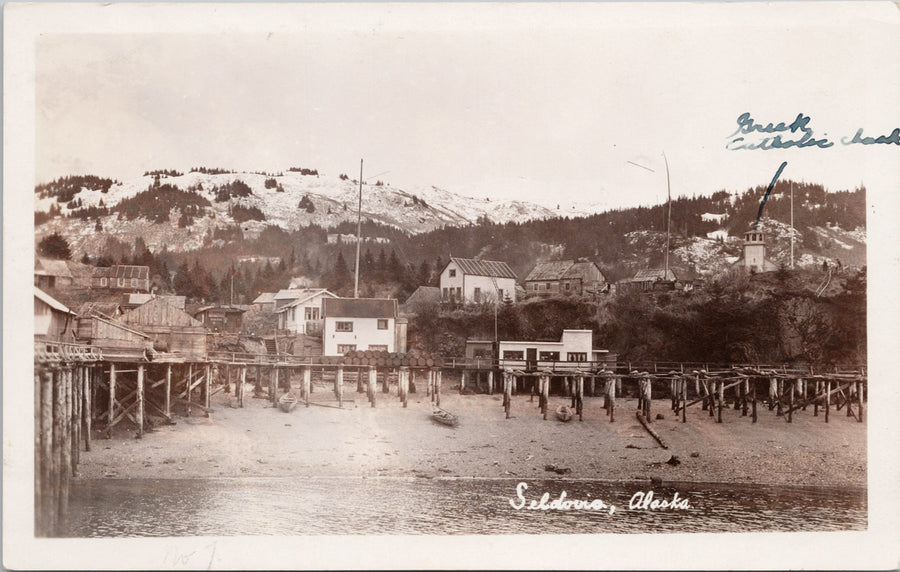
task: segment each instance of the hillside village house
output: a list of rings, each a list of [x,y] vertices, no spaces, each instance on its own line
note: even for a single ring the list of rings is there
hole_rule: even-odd
[[[406,320],[398,318],[398,300],[367,298],[358,299],[344,298],[324,298],[323,356],[338,356],[354,350],[366,351],[406,352]]]
[[[600,269],[596,264],[585,259],[538,263],[525,279],[525,286],[526,294],[530,296],[572,295],[577,296],[598,294],[606,287],[606,280]]]
[[[673,287],[678,279],[674,271],[670,267],[667,272],[665,269],[653,269],[639,270],[633,278],[620,281],[618,284],[618,292],[623,293],[631,291],[647,292],[655,289]]]
[[[278,320],[277,329],[286,330],[293,333],[313,335],[321,332],[324,320],[324,300],[337,298],[337,296],[325,289],[315,288],[296,290],[282,290],[275,296],[275,312]]]
[[[117,265],[110,267],[100,267],[93,270],[91,281],[91,289],[98,289],[122,290],[136,292],[150,292],[150,282],[149,267],[145,266],[125,265]]]
[[[40,288],[50,288],[63,287],[72,285],[74,278],[66,262],[62,260],[55,260],[37,257],[35,260],[34,273],[34,285]]]
[[[441,297],[443,301],[452,301],[460,303],[476,303],[496,301],[502,301],[508,298],[512,302],[516,302],[516,275],[505,262],[456,258],[451,258],[440,274]]]
[[[74,341],[75,329],[75,313],[50,295],[34,286],[34,335],[36,339],[48,341]]]
[[[257,298],[253,300],[251,304],[260,310],[272,312],[275,308],[275,300],[274,300],[276,293],[272,292],[265,292],[260,294]]]

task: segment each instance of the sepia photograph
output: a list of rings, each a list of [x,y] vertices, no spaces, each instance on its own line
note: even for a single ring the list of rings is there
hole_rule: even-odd
[[[895,3],[374,3],[5,4],[4,9],[3,566],[16,569],[577,568],[891,568],[897,565],[897,325],[897,193],[900,189],[900,11]],[[21,308],[33,293],[33,319]]]

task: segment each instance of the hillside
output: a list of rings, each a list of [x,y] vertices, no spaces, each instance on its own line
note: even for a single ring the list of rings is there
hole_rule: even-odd
[[[340,290],[354,266],[358,184],[344,176],[328,177],[306,169],[273,174],[228,172],[204,169],[188,173],[154,172],[125,183],[97,177],[66,177],[35,188],[36,243],[57,232],[70,243],[73,258],[110,261],[160,258],[156,265],[163,280],[185,264],[192,268],[199,260],[214,284],[241,270],[241,296],[252,299],[263,282],[282,288],[273,274],[260,281],[261,265],[247,266],[244,261],[269,258],[286,280],[295,275]],[[402,189],[378,183],[363,186],[363,245],[361,267],[363,289],[403,296],[420,284],[436,282],[436,274],[450,256],[506,260],[522,281],[537,262],[584,257],[597,262],[610,282],[630,277],[639,269],[663,267],[666,239],[666,205],[615,210],[578,217],[553,218],[550,210],[523,202],[479,200],[464,197],[433,187]],[[831,192],[816,184],[780,181],[763,206],[758,228],[766,234],[768,258],[777,264],[790,264],[790,188],[794,193],[794,260],[801,267],[829,265],[860,268],[866,265],[865,189]],[[671,201],[670,265],[683,277],[712,276],[729,269],[742,253],[742,237],[759,215],[765,188],[758,187],[738,193],[722,191],[703,197],[682,197]]]
[[[154,252],[167,243],[170,250],[187,251],[199,248],[207,236],[218,230],[241,224],[247,229],[258,229],[269,224],[290,231],[313,225],[325,228],[335,227],[343,222],[356,222],[360,184],[343,176],[335,177],[292,171],[274,174],[211,172],[152,173],[124,182],[115,182],[97,177],[67,177],[35,188],[35,210],[38,235],[59,232],[67,237],[76,251],[98,252],[98,231],[128,242],[140,235]],[[496,222],[516,222],[553,216],[551,211],[541,206],[520,201],[494,201],[460,196],[432,186],[404,189],[382,184],[363,184],[362,212],[363,218],[413,235],[446,226],[466,226],[484,217]],[[140,202],[138,216],[132,218],[125,208]]]

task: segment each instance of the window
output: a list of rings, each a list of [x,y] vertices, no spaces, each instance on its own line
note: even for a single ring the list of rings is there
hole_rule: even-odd
[[[462,300],[462,289],[461,287],[457,287],[456,290],[456,295],[457,299]]]
[[[524,360],[524,352],[520,351],[505,350],[503,353],[503,359],[516,360]]]
[[[388,328],[388,320],[386,319],[378,319],[377,322],[377,329],[380,330],[387,330]]]
[[[454,278],[452,277],[456,277],[456,270],[454,269],[450,269],[449,272],[449,277]]]
[[[340,332],[353,332],[353,321],[336,321],[335,324],[335,331]]]
[[[124,287],[125,285],[125,279],[123,278],[118,278],[117,281],[117,286],[120,287]]]
[[[319,307],[305,307],[305,320],[319,320]]]
[[[294,321],[296,320],[296,308],[291,308],[291,320]]]
[[[543,352],[539,352],[539,360],[544,361],[559,361],[559,352],[545,351],[541,351]]]
[[[565,285],[565,290],[570,290],[571,286],[572,285],[568,282],[566,282]]]
[[[449,297],[449,288],[445,288],[447,287],[443,288],[442,298],[446,301]]]
[[[340,354],[345,354],[351,351],[356,351],[356,344],[339,344],[337,347],[337,352]]]
[[[374,351],[388,351],[388,346],[386,345],[380,345],[370,344],[369,346],[369,350]]]
[[[106,287],[108,284],[108,280],[106,277],[102,277],[101,279],[100,277],[100,283],[101,287]]]
[[[503,289],[498,289],[498,298],[500,301],[504,300],[504,293]]]
[[[584,352],[569,352],[567,355],[567,360],[570,362],[583,362],[587,361],[587,354]]]
[[[131,287],[133,288],[137,288],[138,286],[138,279],[136,278],[132,278],[131,281]]]
[[[477,287],[475,288],[474,289],[474,298],[475,302],[480,302],[481,300],[481,289]]]

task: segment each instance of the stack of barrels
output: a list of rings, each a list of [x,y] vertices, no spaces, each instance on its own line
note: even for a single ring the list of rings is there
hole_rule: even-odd
[[[408,353],[402,353],[372,350],[359,351],[355,350],[347,353],[341,358],[331,358],[344,365],[357,366],[368,366],[397,368],[402,366],[418,368],[441,366],[440,360],[425,352],[414,350]]]

